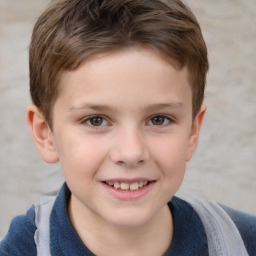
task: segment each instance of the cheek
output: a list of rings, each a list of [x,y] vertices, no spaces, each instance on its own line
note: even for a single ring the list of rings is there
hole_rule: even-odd
[[[188,141],[185,136],[171,136],[166,138],[160,139],[158,139],[151,148],[151,152],[153,152],[154,157],[156,161],[162,168],[162,169],[167,170],[171,168],[172,171],[178,170],[186,165],[186,161],[188,148]]]
[[[60,137],[59,140],[61,143],[58,148],[60,149],[58,152],[60,161],[64,175],[67,179],[70,175],[75,178],[79,178],[90,176],[94,176],[100,166],[106,157],[107,151],[101,144],[97,143],[97,141],[82,135],[78,136],[72,135],[74,136],[66,136],[65,139]]]
[[[182,183],[184,177],[186,165],[186,155],[187,143],[185,139],[179,138],[170,138],[169,140],[163,141],[156,146],[154,152],[154,159],[161,173],[161,197],[165,204],[173,197],[180,187]]]

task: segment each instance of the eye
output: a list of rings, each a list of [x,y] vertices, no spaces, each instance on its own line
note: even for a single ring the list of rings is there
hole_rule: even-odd
[[[100,126],[104,126],[108,125],[108,121],[107,123],[106,119],[101,116],[91,116],[87,118],[82,122],[88,125],[89,126],[99,127]]]
[[[161,126],[162,126],[166,125],[172,122],[172,119],[170,117],[161,115],[158,115],[153,117],[149,120],[148,124],[150,125]]]

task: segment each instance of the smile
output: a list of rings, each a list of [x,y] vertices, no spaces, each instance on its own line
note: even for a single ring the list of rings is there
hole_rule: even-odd
[[[105,184],[119,190],[127,190],[134,191],[143,188],[143,187],[148,185],[149,181],[141,181],[129,183],[128,182],[110,181],[106,181]]]
[[[125,180],[121,181],[122,180],[110,180],[108,181],[104,181],[102,182],[103,186],[106,190],[109,193],[116,198],[120,200],[136,200],[143,197],[149,193],[152,189],[157,181],[155,180],[137,180],[139,181],[133,180],[129,181]]]

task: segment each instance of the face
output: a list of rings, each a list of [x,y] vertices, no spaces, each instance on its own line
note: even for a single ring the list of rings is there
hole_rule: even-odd
[[[53,110],[53,128],[52,137],[56,153],[61,163],[65,178],[72,193],[70,206],[74,211],[103,223],[121,226],[139,226],[151,221],[161,212],[180,186],[184,175],[186,162],[195,150],[200,121],[198,117],[192,122],[192,94],[188,81],[186,68],[179,70],[168,64],[152,51],[148,49],[139,49],[133,48],[96,57],[80,66],[77,70],[63,74],[60,84],[61,91]]]

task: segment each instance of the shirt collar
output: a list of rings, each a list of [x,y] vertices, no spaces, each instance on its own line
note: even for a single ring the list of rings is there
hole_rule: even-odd
[[[174,224],[174,234],[172,243],[164,256],[192,256],[197,255],[204,256],[208,256],[208,247],[206,235],[203,225],[199,217],[190,204],[177,197],[174,197],[168,204],[173,216]],[[92,256],[94,255],[83,243],[76,232],[69,219],[67,210],[71,193],[65,182],[58,195],[54,205],[50,219],[50,239],[51,255],[61,255],[66,256],[75,255],[79,256],[80,255]]]

